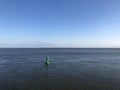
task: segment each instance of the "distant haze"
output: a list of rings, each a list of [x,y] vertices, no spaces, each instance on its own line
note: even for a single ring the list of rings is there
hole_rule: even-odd
[[[113,47],[118,48],[120,48],[120,44],[116,44],[116,42],[112,42],[114,43],[112,45],[111,42],[105,43],[97,43],[99,44],[93,43],[91,41],[91,45],[90,43],[82,43],[84,42],[79,43],[75,43],[71,42],[67,43],[58,42],[56,43],[42,42],[32,42],[34,43],[26,42],[21,42],[19,43],[8,43],[10,44],[6,43],[2,43],[0,44],[0,48],[115,48]]]

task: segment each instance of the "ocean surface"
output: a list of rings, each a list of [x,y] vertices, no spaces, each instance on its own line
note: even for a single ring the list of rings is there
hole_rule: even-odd
[[[12,49],[6,48],[8,49],[2,49],[1,47],[0,52],[0,90],[120,90],[120,49],[115,48],[117,49],[111,48],[113,49],[97,48],[53,48],[42,48],[44,49],[40,48],[17,49],[17,48]],[[45,56],[48,55],[50,59],[50,64],[46,66],[45,63]]]

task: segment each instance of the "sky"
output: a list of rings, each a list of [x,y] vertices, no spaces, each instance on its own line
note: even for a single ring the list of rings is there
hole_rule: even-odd
[[[0,47],[120,47],[120,0],[0,0]]]

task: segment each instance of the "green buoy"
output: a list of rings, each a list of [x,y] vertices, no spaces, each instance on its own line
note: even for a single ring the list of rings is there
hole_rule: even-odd
[[[46,56],[45,64],[48,65],[49,65],[49,58],[50,57]]]

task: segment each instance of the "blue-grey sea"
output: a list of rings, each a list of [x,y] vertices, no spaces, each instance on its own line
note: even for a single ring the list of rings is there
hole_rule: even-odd
[[[1,48],[0,51],[0,90],[120,90],[120,49],[118,48],[66,48],[16,48]],[[50,64],[46,66],[45,63],[45,59],[46,55],[49,56]]]

